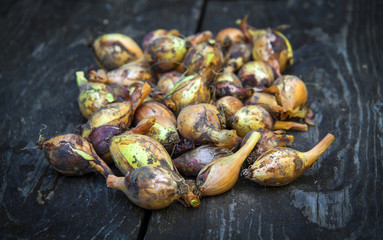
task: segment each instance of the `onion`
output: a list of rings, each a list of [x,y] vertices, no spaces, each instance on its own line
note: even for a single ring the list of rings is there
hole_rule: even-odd
[[[110,152],[113,159],[115,165],[120,171],[124,175],[128,172],[143,166],[150,165],[158,165],[171,170],[174,170],[172,160],[165,148],[157,141],[151,137],[144,135],[127,132],[120,135],[115,136],[111,139],[110,144]]]
[[[79,87],[80,91],[78,98],[78,102],[80,111],[83,116],[87,119],[99,108],[113,102],[125,100],[129,95],[128,91],[117,85],[113,86],[108,85],[103,83],[98,83],[88,82],[84,76],[84,72],[76,72],[77,78],[77,83]]]
[[[243,146],[254,131],[258,132],[262,135],[261,136],[256,145],[252,151],[246,159],[249,164],[253,164],[260,156],[260,155],[269,150],[275,147],[284,147],[293,143],[294,139],[295,138],[291,135],[281,134],[277,134],[270,130],[264,128],[262,129],[257,129],[253,130],[246,134],[244,138],[242,139],[241,146]]]
[[[225,118],[214,105],[210,104],[196,104],[185,107],[180,113],[177,119],[177,127],[181,135],[185,138],[192,141],[200,143],[214,143],[215,145],[225,147],[229,149],[233,149],[237,146],[238,142],[238,136],[234,130],[228,130],[224,129],[226,120]]]
[[[331,134],[327,134],[316,146],[309,151],[305,152],[300,152],[296,150],[286,147],[274,148],[262,154],[249,168],[242,171],[242,175],[251,180],[263,185],[270,186],[280,186],[288,184],[297,178],[305,171],[311,168],[318,158],[324,153],[334,140],[334,136]]]
[[[101,68],[108,70],[112,70],[117,68],[129,62],[131,62],[141,57],[143,53],[141,49],[134,40],[127,36],[122,34],[116,33],[112,33],[108,34],[105,34],[97,38],[94,42],[92,46],[93,53],[97,63]]]
[[[239,44],[232,45],[228,50],[225,56],[225,62],[227,66],[231,66],[235,69],[233,70],[238,70],[245,64],[250,61],[252,52],[252,47],[250,44],[244,43],[237,43]]]
[[[151,165],[147,165],[136,169],[124,177],[117,177],[114,175],[109,175],[107,182],[108,187],[123,191],[134,204],[145,209],[153,210],[165,208],[173,202],[189,192],[189,187],[183,178],[176,172],[160,166]]]
[[[64,134],[49,139],[45,139],[40,136],[40,138],[37,144],[39,149],[43,151],[46,158],[51,166],[56,170],[62,174],[70,176],[78,176],[93,172],[99,172],[106,178],[113,173],[106,163],[97,155],[91,143],[86,139],[74,134]]]
[[[236,130],[238,135],[241,137],[243,137],[249,132],[256,129],[263,128],[272,129],[274,124],[273,118],[271,116],[265,109],[260,106],[256,105],[247,105],[238,110],[232,117],[230,120],[230,124],[232,128]]]
[[[229,27],[231,28],[225,28],[219,31],[216,37],[216,42],[220,44],[221,45],[223,49],[227,49],[231,46],[245,41],[245,37],[243,33],[242,33],[240,29]]]
[[[261,61],[252,61],[243,65],[240,70],[238,74],[239,77],[242,82],[244,87],[248,87],[252,88],[254,87],[262,89],[268,87],[273,83],[274,79],[274,75],[273,71],[271,67],[265,63]]]
[[[275,81],[274,85],[278,87],[279,93],[276,94],[276,98],[278,102],[284,109],[284,113],[281,114],[282,121],[288,117],[293,117],[299,114],[293,112],[300,112],[298,111],[300,108],[304,108],[305,104],[306,104],[308,92],[305,84],[302,80],[295,76],[291,75],[285,75],[280,77]],[[306,112],[303,112],[303,118],[306,114]]]
[[[269,112],[274,114],[278,115],[285,110],[278,104],[278,103],[275,96],[271,94],[267,93],[259,92],[254,92],[249,98],[244,101],[245,106],[246,105],[259,105],[264,108]]]
[[[212,196],[224,193],[232,188],[238,179],[240,170],[243,163],[256,144],[261,135],[257,132],[253,132],[246,143],[234,154],[218,158],[205,165],[201,170],[198,175],[196,179],[196,183],[201,196]]]
[[[186,39],[188,45],[193,46],[197,45],[198,44],[210,40],[208,39],[212,39],[213,35],[211,31],[203,31],[190,36]]]
[[[161,116],[165,117],[169,119],[175,124],[176,122],[176,118],[171,110],[169,109],[164,105],[158,102],[150,101],[151,102],[146,102],[139,106],[135,112],[133,123],[133,125],[137,125],[139,122],[145,118],[152,116]]]
[[[199,75],[190,75],[192,76],[187,76],[182,79],[176,84],[171,93],[171,100],[175,103],[176,107],[176,113],[178,113],[185,107],[190,105],[209,102],[211,98],[211,93],[209,88],[206,82],[205,78]]]
[[[169,94],[172,89],[175,85],[180,79],[182,75],[179,73],[175,71],[170,71],[172,72],[164,73],[159,79],[157,85],[157,89],[163,94]]]
[[[174,159],[173,160],[174,165],[181,174],[185,176],[192,177],[196,177],[202,168],[208,163],[217,158],[225,156],[233,153],[226,148],[210,145],[203,145],[191,150]]]
[[[219,110],[219,111],[223,113],[226,119],[226,120],[230,119],[232,115],[244,106],[242,102],[237,98],[232,96],[227,96],[220,98],[215,104],[215,105]]]
[[[200,43],[190,48],[186,54],[183,61],[183,71],[186,71],[186,75],[201,74],[205,78],[208,83],[213,82],[216,77],[221,70],[223,66],[224,62],[224,58],[220,47],[216,44],[214,40],[210,40],[205,42]]]
[[[159,72],[167,72],[173,70],[178,67],[178,65],[182,62],[185,55],[187,51],[186,44],[185,40],[178,37],[172,36],[162,36],[150,42],[144,54],[145,58],[149,63],[154,71]]]
[[[163,29],[157,29],[146,34],[142,42],[142,47],[144,51],[146,50],[149,44],[150,43],[154,40],[160,37],[168,35],[171,36],[179,37],[180,36],[180,32],[178,30],[174,29],[170,30],[170,31]]]

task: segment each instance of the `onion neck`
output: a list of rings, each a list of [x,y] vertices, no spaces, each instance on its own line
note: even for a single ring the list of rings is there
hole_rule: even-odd
[[[146,135],[150,129],[155,123],[156,122],[156,118],[153,116],[148,119],[142,124],[130,129],[129,132],[135,134],[137,134]]]
[[[125,178],[123,177],[118,177],[114,175],[109,175],[106,180],[107,186],[109,188],[111,188],[125,192],[127,192],[127,189],[124,183]]]
[[[149,94],[151,92],[151,88],[149,84],[145,82],[141,87],[136,89],[133,93],[131,98],[133,110],[133,112],[141,105],[144,100]]]
[[[335,138],[332,134],[328,133],[317,145],[310,150],[306,152],[302,153],[306,161],[305,160],[305,165],[306,169],[308,169],[312,167],[312,166],[315,162],[328,148],[331,144]]]
[[[277,121],[274,123],[273,130],[294,130],[303,131],[307,131],[308,127],[307,124],[303,124],[289,121]]]
[[[237,163],[237,166],[241,167],[243,162],[245,161],[248,156],[254,148],[258,141],[261,136],[262,135],[258,132],[254,131],[250,136],[246,142],[238,151],[233,154],[228,156],[227,158],[230,158]]]

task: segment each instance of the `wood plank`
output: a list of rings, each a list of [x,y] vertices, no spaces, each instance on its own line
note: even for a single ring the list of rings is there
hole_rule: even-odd
[[[249,14],[249,23],[257,27],[273,27],[283,24],[291,24],[292,28],[283,31],[291,41],[295,56],[295,65],[286,73],[300,76],[307,84],[309,95],[309,101],[316,115],[315,119],[316,125],[305,132],[294,133],[296,140],[292,148],[303,151],[308,150],[330,131],[337,138],[329,149],[312,168],[294,182],[284,187],[263,187],[241,177],[232,190],[219,196],[202,199],[198,209],[187,209],[175,203],[166,209],[153,212],[145,239],[175,239],[181,236],[185,239],[356,239],[364,238],[373,239],[381,238],[383,232],[382,179],[383,113],[382,64],[382,45],[378,43],[382,36],[382,5],[376,2],[342,1],[329,2],[323,1],[208,1],[201,30],[211,30],[215,34],[222,28],[235,26],[234,22],[246,14]]]
[[[140,43],[146,33],[157,28],[178,28],[185,36],[195,32],[202,1],[180,1],[176,2],[168,0],[157,2],[147,1],[96,1],[88,2],[55,0],[51,1],[2,1],[0,26],[2,30],[0,37],[1,56],[0,75],[2,86],[0,90],[0,108],[3,118],[0,124],[1,142],[0,181],[0,222],[0,238],[68,239],[137,238],[146,212],[132,204],[123,193],[106,188],[104,179],[99,175],[92,174],[82,177],[66,177],[59,174],[50,167],[41,152],[36,149],[35,145],[41,132],[46,137],[75,132],[76,126],[84,121],[78,109],[76,100],[78,93],[74,73],[79,70],[88,71],[91,66],[95,64],[91,51],[87,46],[88,41],[103,33],[116,32],[127,34]]]

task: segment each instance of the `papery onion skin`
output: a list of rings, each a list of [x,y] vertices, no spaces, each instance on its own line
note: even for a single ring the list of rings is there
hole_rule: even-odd
[[[112,70],[117,68],[129,62],[131,62],[141,57],[143,53],[141,49],[137,43],[131,38],[123,34],[117,33],[111,33],[102,35],[95,40],[92,46],[93,53],[97,63],[101,67],[107,70]]]
[[[188,193],[189,188],[185,181],[185,179],[176,172],[160,166],[151,165],[147,165],[134,170],[126,175],[125,178],[112,175],[108,176],[107,183],[108,187],[123,191],[134,204],[145,209],[152,210],[156,210],[166,208],[173,202],[178,199],[183,195]]]
[[[274,124],[274,121],[272,117],[269,112],[260,106],[256,105],[248,105],[243,107],[234,114],[230,120],[231,127],[237,131],[237,133],[240,137],[244,137],[247,133],[253,130],[261,128],[272,129]]]
[[[133,125],[137,125],[139,122],[145,118],[152,116],[163,116],[169,119],[175,124],[176,122],[176,118],[174,114],[171,110],[161,103],[153,101],[149,101],[144,103],[139,106],[135,112],[133,123]]]
[[[128,172],[146,165],[158,165],[171,170],[174,170],[172,160],[165,148],[156,140],[148,136],[126,132],[120,135],[113,137],[110,142],[110,152],[112,156],[114,163],[121,173],[125,175]]]
[[[179,81],[179,82],[183,81],[175,89],[171,95],[171,100],[175,103],[176,107],[176,115],[184,108],[190,105],[202,103],[208,103],[211,99],[211,92],[209,87],[206,82],[206,80],[203,76],[199,75],[191,75],[187,76]]]
[[[219,147],[212,145],[203,145],[191,150],[174,159],[173,158],[173,162],[178,171],[184,176],[191,177],[196,177],[202,168],[208,163],[217,158],[221,157],[226,156],[233,153],[227,149],[223,147]]]
[[[153,72],[151,69],[141,64],[133,63],[128,63],[114,70],[110,71],[106,74],[107,78],[107,82],[108,84],[115,83],[127,87],[137,82],[147,82],[153,86],[157,83],[157,79]]]
[[[278,78],[273,84],[279,88],[279,92],[276,96],[278,103],[286,110],[292,110],[295,108],[302,106],[306,104],[308,94],[306,86],[304,82],[299,78],[295,76],[291,75],[285,75]]]

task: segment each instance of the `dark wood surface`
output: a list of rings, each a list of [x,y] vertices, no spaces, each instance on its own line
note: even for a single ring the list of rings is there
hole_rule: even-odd
[[[382,180],[383,110],[382,59],[383,5],[380,1],[204,1],[121,1],[19,1],[1,1],[0,68],[0,110],[2,114],[0,146],[0,238],[9,239],[215,239],[383,239],[383,193]],[[245,15],[249,15],[249,23],[257,27],[275,27],[282,24],[291,24],[291,28],[283,31],[293,44],[295,63],[286,73],[297,75],[306,82],[309,93],[309,101],[316,115],[315,125],[306,132],[292,132],[296,139],[293,148],[306,152],[329,132],[337,137],[332,145],[313,167],[293,183],[283,187],[264,187],[240,177],[233,189],[222,195],[202,199],[198,209],[185,208],[177,202],[160,211],[146,211],[132,204],[123,193],[106,188],[104,177],[96,174],[80,177],[68,177],[58,174],[47,162],[35,145],[41,133],[46,137],[75,132],[77,125],[84,122],[76,102],[78,91],[73,73],[80,70],[87,71],[95,63],[87,42],[103,33],[116,32],[127,34],[140,43],[145,33],[158,28],[176,28],[185,36],[204,30],[210,30],[215,34],[222,28],[235,26],[235,21]]]

